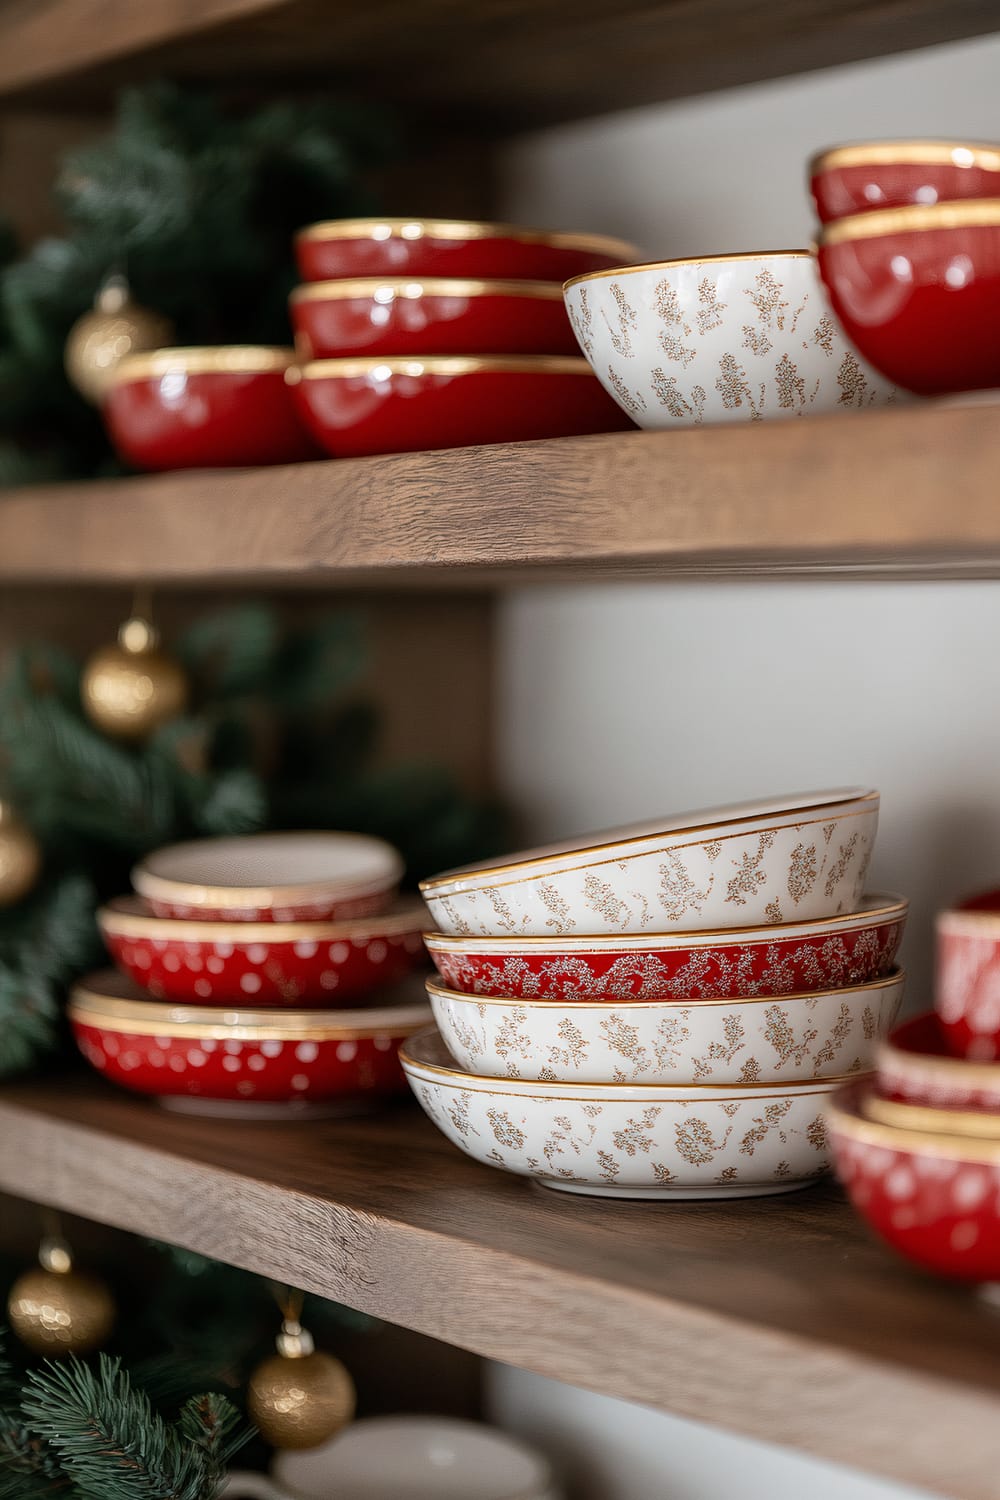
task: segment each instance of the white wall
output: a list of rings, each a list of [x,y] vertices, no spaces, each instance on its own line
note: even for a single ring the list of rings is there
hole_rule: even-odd
[[[527,591],[509,597],[500,616],[499,758],[506,790],[540,837],[758,793],[871,780],[883,790],[883,822],[873,880],[911,896],[911,1004],[925,1004],[931,912],[958,891],[1000,878],[1000,695],[995,664],[1000,633],[1000,584],[818,584],[664,585]],[[650,258],[807,244],[812,230],[803,166],[812,150],[853,138],[929,135],[989,139],[1000,137],[1000,36],[559,128],[512,144],[504,160],[505,218],[560,228],[591,228],[631,237]],[[866,1500],[911,1492],[844,1477],[828,1467],[511,1371],[495,1374],[495,1409],[527,1433],[547,1427],[585,1455],[580,1500],[712,1500],[737,1492],[743,1500]]]

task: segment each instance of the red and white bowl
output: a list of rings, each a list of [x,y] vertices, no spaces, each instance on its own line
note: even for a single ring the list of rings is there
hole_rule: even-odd
[[[164,847],[147,856],[132,872],[132,884],[157,916],[203,921],[275,922],[279,923],[341,921],[383,912],[391,904],[403,871],[403,859],[393,847],[382,840],[355,833],[325,832],[264,833],[245,836],[200,840]]]
[[[880,1046],[877,1061],[879,1094],[887,1099],[943,1111],[962,1110],[1000,1114],[1000,1064],[968,1061],[950,1055],[939,1019],[933,1012],[927,1012],[900,1025]]]
[[[858,1082],[849,1085],[830,1099],[826,1109],[826,1125],[836,1171],[856,1209],[889,1245],[912,1262],[939,1274],[969,1282],[1000,1282],[1000,1140],[979,1141],[925,1131],[903,1129],[868,1119],[864,1107],[870,1084]]]
[[[1000,1058],[1000,891],[991,891],[972,898],[957,908],[938,914],[936,925],[937,951],[935,1002],[946,1048],[958,1056],[984,1062]]]
[[[447,987],[465,994],[543,999],[620,999],[655,1000],[792,994],[864,983],[891,971],[903,934],[908,902],[897,896],[875,894],[864,897],[858,912],[814,921],[727,930],[605,937],[540,936],[525,938],[423,934],[427,948]]]
[[[430,1009],[425,1003],[404,1003],[363,1010],[306,1011],[200,1008],[156,1003],[138,995],[128,981],[111,970],[90,976],[73,989],[68,1015],[77,1043],[84,1057],[108,1079],[132,1091],[172,1099],[227,1101],[246,1106],[368,1100],[397,1093],[404,1086],[396,1052],[401,1042],[430,1021]]]
[[[152,996],[206,1006],[234,1004],[297,1006],[361,1000],[412,971],[424,957],[420,929],[424,916],[422,904],[414,899],[401,901],[385,913],[338,923],[265,923],[185,921],[154,916],[141,897],[125,897],[112,901],[97,913],[98,924],[115,965]]]

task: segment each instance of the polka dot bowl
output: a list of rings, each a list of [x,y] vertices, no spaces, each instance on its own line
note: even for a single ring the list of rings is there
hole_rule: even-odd
[[[68,1016],[79,1049],[88,1062],[111,1081],[133,1091],[170,1100],[229,1101],[246,1105],[372,1101],[406,1090],[397,1055],[399,1044],[432,1019],[428,1005],[409,1001],[369,1010],[310,1011],[222,1010],[160,1004],[139,996],[124,977],[109,970],[89,977],[73,989]]]
[[[931,1272],[966,1281],[995,1284],[1000,1282],[1000,1141],[970,1139],[923,1130],[905,1129],[869,1119],[864,1111],[871,1085],[857,1082],[841,1090],[827,1103],[826,1122],[835,1168],[855,1208],[882,1239],[903,1256]]]
[[[953,1111],[973,1111],[1000,1116],[1000,1063],[968,1061],[949,1055],[944,1030],[938,1016],[929,1012],[906,1021],[889,1034],[880,1046],[877,1059],[879,1095],[886,1099],[933,1110],[941,1115],[940,1129],[950,1129],[946,1116]]]
[[[98,923],[113,962],[152,997],[215,1007],[238,1003],[284,1006],[325,1006],[349,999],[359,1004],[373,992],[403,977],[421,963],[424,953],[420,930],[427,917],[419,900],[399,901],[387,913],[339,923],[261,923],[184,921],[154,916],[141,898],[123,896],[98,911]]]

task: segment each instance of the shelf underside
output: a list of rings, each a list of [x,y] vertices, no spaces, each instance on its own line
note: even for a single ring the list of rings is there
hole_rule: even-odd
[[[5,1087],[0,1093],[0,1189],[111,1225],[163,1239],[328,1296],[445,1341],[577,1384],[654,1405],[970,1500],[995,1500],[997,1423],[1000,1416],[999,1310],[910,1272],[871,1242],[832,1186],[778,1198],[703,1204],[640,1205],[562,1197],[466,1160],[411,1107],[361,1120],[285,1125],[213,1122],[172,1115],[110,1091],[94,1079],[70,1078]]]

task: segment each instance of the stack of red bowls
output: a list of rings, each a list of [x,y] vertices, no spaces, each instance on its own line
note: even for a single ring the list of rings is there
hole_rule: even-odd
[[[597,236],[553,233],[474,222],[414,219],[351,219],[313,224],[297,234],[296,253],[302,281],[289,299],[298,360],[287,375],[307,428],[327,453],[344,457],[616,430],[633,425],[606,394],[585,360],[580,358],[562,300],[562,282],[570,276],[634,260],[633,246]]]
[[[135,894],[112,901],[97,914],[100,928],[117,969],[89,976],[73,992],[69,1016],[81,1052],[108,1079],[179,1109],[255,1116],[349,1109],[405,1088],[397,1059],[398,1044],[429,1020],[429,1008],[404,979],[423,960],[420,901],[396,897],[403,862],[395,849],[378,839],[336,831],[225,838],[169,846],[145,858],[132,873]]]
[[[940,1274],[977,1283],[1000,1284],[1000,891],[992,891],[938,916],[935,1009],[900,1025],[879,1049],[877,1078],[872,1086],[854,1085],[832,1100],[829,1122],[837,1169],[856,1207],[886,1241],[909,1259]]]
[[[894,384],[924,396],[1000,386],[1000,346],[994,334],[1000,314],[1000,146],[946,141],[883,141],[840,147],[820,153],[811,163],[811,187],[821,226],[818,242],[819,268],[835,310],[847,334],[864,358]]]

